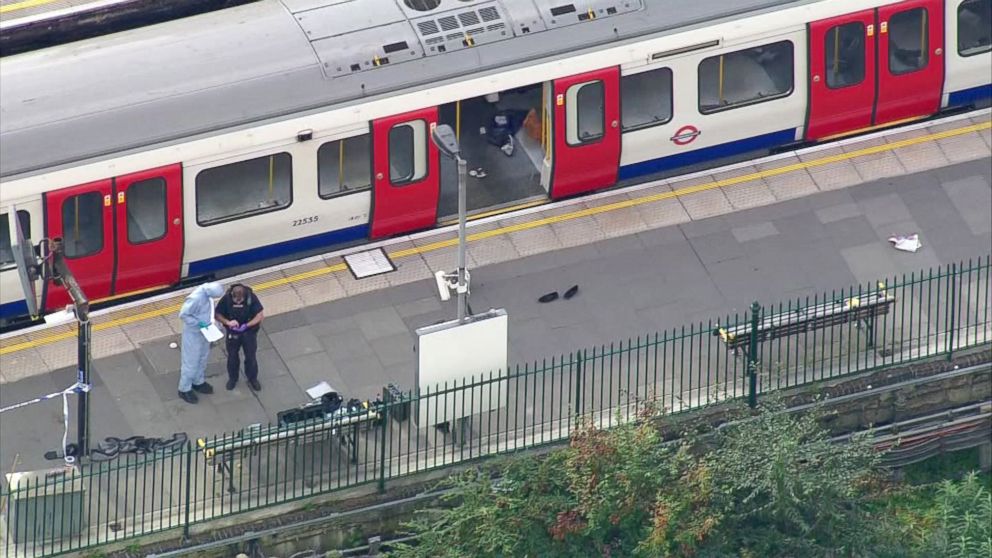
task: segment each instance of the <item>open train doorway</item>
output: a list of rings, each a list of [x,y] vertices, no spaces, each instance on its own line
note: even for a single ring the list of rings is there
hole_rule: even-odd
[[[546,198],[549,172],[543,169],[551,167],[547,147],[550,134],[548,124],[543,116],[547,114],[545,84],[534,85],[513,89],[442,105],[439,111],[439,123],[450,125],[458,137],[462,156],[467,162],[469,175],[467,179],[467,210],[469,214],[510,207],[523,202]],[[453,160],[442,156],[440,194],[438,211],[439,221],[443,222],[457,217],[457,168]]]

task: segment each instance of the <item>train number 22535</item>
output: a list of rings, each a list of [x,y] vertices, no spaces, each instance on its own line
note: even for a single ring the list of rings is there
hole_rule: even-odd
[[[311,216],[303,218],[299,219],[292,220],[292,226],[294,227],[308,224],[317,222],[319,218],[318,216]]]

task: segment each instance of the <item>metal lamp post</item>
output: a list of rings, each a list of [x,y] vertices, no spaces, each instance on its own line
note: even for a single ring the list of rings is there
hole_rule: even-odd
[[[466,281],[466,199],[467,163],[460,155],[460,148],[458,140],[450,125],[439,125],[432,129],[431,135],[433,142],[443,154],[454,159],[457,163],[458,177],[458,232],[459,242],[458,246],[457,295],[457,316],[459,321],[464,321],[466,314],[466,297],[468,289]]]

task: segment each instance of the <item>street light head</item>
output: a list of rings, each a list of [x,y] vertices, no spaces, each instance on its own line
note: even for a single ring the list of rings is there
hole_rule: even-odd
[[[432,140],[441,152],[448,157],[456,158],[460,152],[460,148],[458,140],[451,126],[446,124],[442,124],[435,127],[431,132]]]

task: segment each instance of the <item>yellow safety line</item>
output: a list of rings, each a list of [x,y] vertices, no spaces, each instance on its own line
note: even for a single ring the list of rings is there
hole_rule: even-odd
[[[763,178],[775,176],[928,142],[992,128],[992,122],[986,122],[927,135],[860,149],[854,151],[793,164],[740,176],[607,204],[476,233],[467,236],[467,241],[472,242],[561,222],[688,195],[717,188],[723,188]],[[330,266],[264,282],[252,287],[256,291],[261,291],[345,270],[347,264],[339,263]],[[175,313],[181,308],[180,303],[169,306],[93,325],[95,332],[151,318]],[[74,337],[75,329],[0,348],[0,356]],[[388,257],[395,259],[439,250],[457,245],[458,239],[451,239],[391,252]]]
[[[465,221],[473,221],[497,215],[509,213],[516,211],[550,203],[550,199],[541,199],[500,208],[467,216]],[[455,219],[439,222],[439,226],[447,226],[457,224],[459,220]]]
[[[12,12],[31,8],[51,3],[57,0],[25,0],[23,1],[0,6],[0,14]]]
[[[818,139],[817,142],[823,142],[830,141],[846,137],[878,130],[894,127],[921,120],[926,116],[915,116],[880,124],[874,125],[849,131],[826,136]]]

